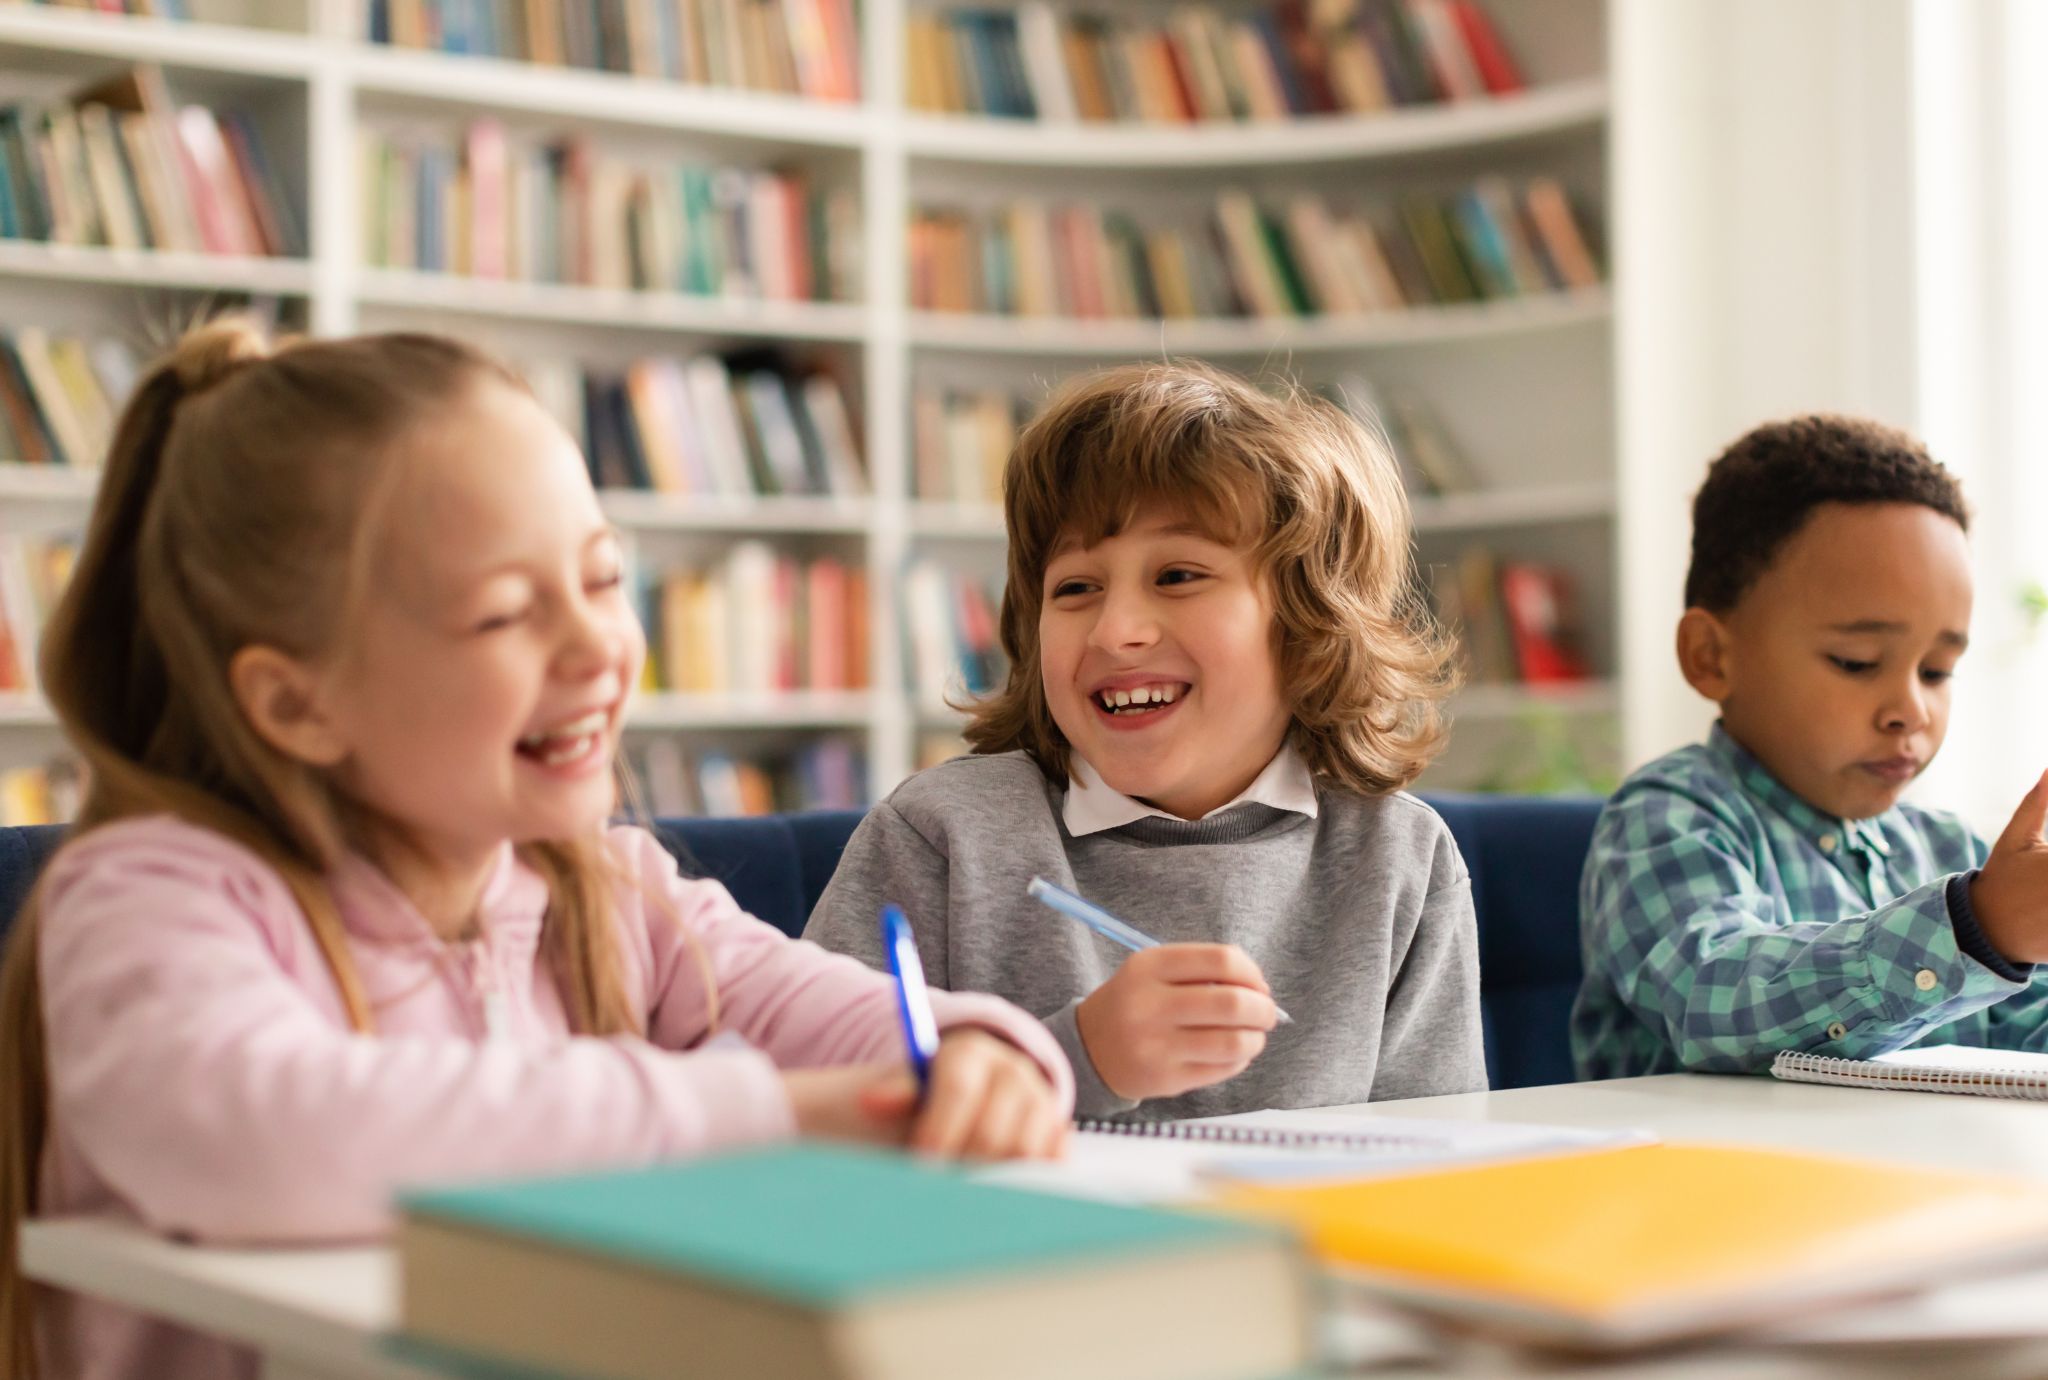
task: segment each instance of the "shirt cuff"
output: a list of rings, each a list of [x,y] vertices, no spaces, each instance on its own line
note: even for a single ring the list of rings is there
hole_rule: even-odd
[[[1958,948],[2004,980],[2016,983],[2028,983],[2031,979],[2033,965],[2017,965],[1998,951],[1981,929],[1970,898],[1970,885],[1980,873],[1981,868],[1950,876],[1946,886],[1946,903]]]
[[[1078,1000],[1045,1018],[1045,1025],[1062,1047],[1072,1067],[1076,1088],[1075,1115],[1083,1119],[1101,1119],[1131,1111],[1139,1101],[1121,1097],[1108,1087],[1095,1067],[1078,1030]]]

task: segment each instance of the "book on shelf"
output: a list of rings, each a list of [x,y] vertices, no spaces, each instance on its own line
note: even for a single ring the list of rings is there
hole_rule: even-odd
[[[1263,204],[1245,190],[1224,189],[1207,219],[1152,225],[1105,206],[1024,201],[985,212],[926,207],[913,211],[909,237],[911,303],[918,310],[1079,319],[1352,316],[1466,302],[1503,300],[1596,287],[1601,280],[1594,252],[1561,184],[1545,176],[1518,185],[1490,176],[1455,194],[1408,196],[1389,206],[1297,193],[1283,205]]]
[[[1137,14],[1057,9],[1045,0],[1030,0],[1014,8],[912,13],[905,21],[906,100],[912,110],[1070,124],[1078,121],[1162,124],[1262,121],[1377,113],[1390,108],[1471,101],[1523,91],[1525,78],[1485,7],[1476,0],[1270,0],[1250,8],[1189,2]]]
[[[763,541],[736,542],[716,565],[645,571],[638,577],[649,647],[642,681],[646,690],[706,694],[772,695],[785,692],[857,690],[868,686],[868,588],[866,570],[830,556],[804,560],[775,550]]]
[[[1465,548],[1452,568],[1436,570],[1433,592],[1437,618],[1458,633],[1473,684],[1582,684],[1593,677],[1580,646],[1575,596],[1569,573],[1559,567],[1530,561],[1502,561],[1486,546],[1476,545]]]
[[[857,7],[853,0],[367,0],[362,31],[369,43],[605,72],[653,80],[785,94],[841,104],[860,99]]]
[[[582,444],[594,483],[600,487],[728,499],[786,496],[854,498],[868,493],[868,481],[858,445],[859,426],[838,376],[826,369],[803,369],[768,351],[746,351],[725,356],[651,357],[633,361],[622,370],[592,369],[560,361],[528,363],[521,369],[542,405]]]
[[[902,597],[911,687],[921,707],[935,710],[963,697],[988,693],[1000,684],[1006,664],[999,637],[1000,583],[950,569],[929,557],[913,561],[904,575]]]
[[[140,367],[134,352],[121,340],[109,338],[94,340],[25,325],[10,332],[0,331],[0,462],[97,469],[104,458],[120,409],[137,381]]]
[[[35,694],[40,689],[36,662],[41,633],[74,567],[78,543],[73,537],[0,533],[0,692]]]
[[[1404,484],[1411,496],[1433,497],[1468,492],[1483,487],[1462,450],[1449,433],[1438,413],[1414,390],[1378,380],[1353,369],[1323,381],[1318,390],[1386,440],[1401,469]]]
[[[192,17],[188,0],[88,0],[42,0],[29,0],[34,4],[45,8],[66,9],[92,9],[97,12],[143,18],[158,18],[179,21],[189,21]]]
[[[850,187],[817,187],[800,172],[700,165],[615,155],[581,135],[538,141],[514,137],[496,120],[484,119],[453,140],[400,134],[365,126],[359,134],[366,262],[371,266],[499,280],[784,301],[851,301],[859,294],[859,204]]]
[[[1030,412],[1025,398],[1001,389],[943,389],[921,383],[913,394],[913,494],[920,500],[974,506],[1001,505],[1003,474],[1018,433]]]
[[[304,257],[307,244],[294,199],[280,180],[255,124],[241,112],[174,103],[160,69],[142,65],[77,92],[68,102],[14,103],[0,109],[0,237],[123,250],[282,257]]]
[[[658,734],[627,748],[627,760],[644,793],[644,805],[656,818],[689,815],[723,817],[823,809],[861,809],[871,802],[864,755],[855,740],[841,734],[817,738],[782,750],[745,753],[703,745],[694,734],[689,746],[675,734]]]

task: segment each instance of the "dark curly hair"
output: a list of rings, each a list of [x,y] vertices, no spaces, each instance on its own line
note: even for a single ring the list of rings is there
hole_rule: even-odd
[[[1821,504],[1920,504],[1948,517],[1967,531],[1969,519],[1959,482],[1909,434],[1870,420],[1815,413],[1759,426],[1735,441],[1713,463],[1694,501],[1691,559],[1685,583],[1685,604],[1718,613],[1732,609]]]

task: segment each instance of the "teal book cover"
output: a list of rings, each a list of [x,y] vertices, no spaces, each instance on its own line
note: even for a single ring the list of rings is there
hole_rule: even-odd
[[[1095,1259],[1225,1246],[1274,1237],[1272,1228],[1208,1216],[1110,1204],[977,1183],[959,1171],[877,1151],[798,1145],[636,1170],[412,1193],[400,1201],[410,1216],[606,1256],[688,1276],[713,1279],[813,1307],[836,1307],[872,1295]]]

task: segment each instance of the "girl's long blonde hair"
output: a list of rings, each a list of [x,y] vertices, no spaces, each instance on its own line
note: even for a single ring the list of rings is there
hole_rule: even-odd
[[[226,835],[265,858],[295,894],[355,1029],[369,1031],[373,1016],[324,877],[370,820],[318,771],[268,745],[241,714],[226,669],[237,650],[260,643],[306,657],[338,643],[365,578],[366,517],[395,467],[403,434],[487,384],[525,387],[504,365],[442,336],[395,334],[291,343],[274,352],[252,325],[230,319],[197,328],[143,378],[121,415],[74,574],[47,627],[40,660],[43,687],[87,769],[88,789],[72,839],[119,818],[166,812]],[[19,1224],[34,1211],[50,1124],[33,895],[14,924],[0,977],[0,1335],[10,1376],[36,1374],[32,1289],[18,1271]],[[643,1033],[644,1018],[628,997],[614,920],[615,878],[599,839],[523,844],[519,856],[545,879],[551,896],[541,941],[574,1031],[585,1034]]]

